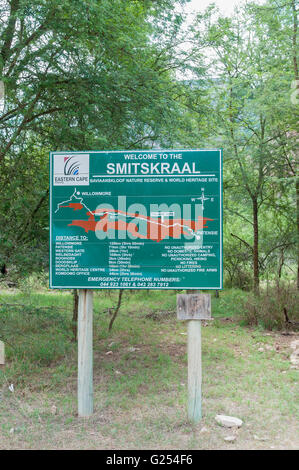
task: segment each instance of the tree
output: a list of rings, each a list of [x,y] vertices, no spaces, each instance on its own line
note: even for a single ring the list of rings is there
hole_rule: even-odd
[[[253,281],[255,292],[259,290],[260,271],[263,265],[262,260],[267,253],[260,254],[260,221],[261,211],[271,198],[273,211],[279,205],[276,196],[281,189],[281,184],[287,192],[286,172],[283,173],[284,181],[279,177],[284,160],[284,148],[281,137],[289,131],[289,121],[285,118],[290,112],[289,99],[289,70],[281,72],[280,61],[286,59],[283,50],[277,46],[274,57],[269,52],[270,33],[262,27],[258,13],[250,5],[236,12],[234,18],[215,18],[213,9],[208,10],[207,14],[198,16],[196,30],[201,32],[194,35],[194,42],[208,45],[210,50],[209,67],[214,76],[210,78],[210,98],[213,111],[210,115],[211,126],[218,141],[224,148],[226,173],[232,197],[228,194],[225,199],[227,204],[232,203],[228,208],[249,225],[252,230],[252,241],[237,237],[252,252],[253,270]],[[248,217],[248,206],[252,208]],[[280,108],[283,101],[283,113]],[[275,94],[279,91],[278,100]],[[272,190],[276,187],[276,194]],[[282,244],[278,243],[277,249]]]
[[[3,228],[2,233],[1,255],[3,264],[22,249],[28,254],[28,246],[46,246],[47,232],[47,173],[48,151],[59,149],[75,150],[85,148],[96,149],[149,147],[158,141],[163,142],[171,141],[165,128],[174,126],[178,105],[175,99],[175,88],[172,73],[176,66],[174,51],[169,46],[170,37],[181,28],[179,16],[174,12],[174,1],[136,0],[132,2],[121,0],[46,0],[8,0],[1,3],[0,42],[0,78],[5,84],[5,106],[0,118],[0,193],[3,203],[0,212],[0,222]],[[165,30],[169,37],[165,47],[157,41],[159,37],[165,36]]]
[[[279,126],[281,130],[278,136],[278,143],[282,150],[283,163],[280,167],[280,174],[291,184],[295,183],[295,190],[294,194],[296,213],[297,265],[297,287],[299,290],[299,183],[298,172],[299,168],[298,139],[298,105],[299,101],[297,97],[299,93],[298,50],[298,11],[295,0],[279,1],[268,0],[265,5],[259,6],[251,4],[250,9],[255,20],[259,25],[258,32],[260,37],[266,30],[269,42],[271,40],[271,49],[273,57],[276,59],[275,66],[277,71],[284,70],[284,79],[282,83],[287,85],[291,92],[291,96],[284,100],[276,99],[276,111],[275,116],[277,120],[277,127]]]

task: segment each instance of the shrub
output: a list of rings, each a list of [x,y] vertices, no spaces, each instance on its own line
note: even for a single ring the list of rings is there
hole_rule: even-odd
[[[260,295],[258,296],[251,293],[248,296],[243,302],[243,312],[245,319],[245,323],[251,325],[260,325],[269,330],[277,329],[278,330],[287,328],[294,329],[299,327],[299,292],[294,285],[286,284],[278,284],[275,286],[268,287],[260,291]]]
[[[8,360],[27,361],[38,363],[41,365],[48,365],[57,360],[65,356],[72,347],[70,339],[72,335],[69,321],[65,313],[53,306],[36,306],[23,304],[0,302],[0,339],[8,344],[6,352]]]

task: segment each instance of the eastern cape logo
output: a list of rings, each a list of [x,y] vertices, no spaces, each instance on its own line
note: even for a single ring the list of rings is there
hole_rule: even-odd
[[[79,173],[80,163],[76,157],[64,157],[64,174],[67,175],[78,175]]]
[[[53,154],[53,184],[55,185],[66,186],[89,185],[89,154],[77,153],[71,154]]]

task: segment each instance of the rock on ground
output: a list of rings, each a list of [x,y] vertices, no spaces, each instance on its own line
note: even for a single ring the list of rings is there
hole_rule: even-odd
[[[221,425],[227,427],[241,427],[243,423],[241,419],[234,417],[223,415],[216,415],[215,420]]]
[[[224,437],[224,440],[228,442],[232,442],[236,440],[236,436],[232,435],[230,436],[228,436]]]

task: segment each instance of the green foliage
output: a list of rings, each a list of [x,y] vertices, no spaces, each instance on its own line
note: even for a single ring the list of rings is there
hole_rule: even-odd
[[[48,267],[48,150],[108,149],[151,147],[157,142],[168,147],[175,142],[177,117],[180,113],[176,98],[181,89],[172,76],[179,63],[183,64],[184,52],[178,58],[172,43],[174,37],[179,41],[181,22],[180,15],[175,12],[173,0],[158,2],[137,0],[131,3],[124,0],[49,1],[9,0],[1,4],[0,41],[0,78],[5,84],[5,106],[0,115],[0,196],[2,204],[0,210],[0,267],[6,264],[11,279]]]
[[[291,270],[298,259],[299,236],[298,231],[298,169],[297,140],[298,107],[294,106],[290,98],[291,83],[298,75],[296,68],[296,30],[297,13],[294,9],[295,2],[275,2],[270,0],[261,7],[253,3],[236,9],[232,18],[220,17],[211,6],[204,15],[198,15],[192,28],[195,46],[194,53],[194,70],[203,62],[202,58],[196,59],[196,48],[200,47],[211,72],[207,76],[207,94],[210,99],[210,110],[207,121],[195,116],[199,123],[206,125],[206,140],[212,147],[217,142],[224,150],[224,209],[225,221],[224,242],[225,252],[224,265],[227,277],[227,285],[234,285],[247,288],[253,284],[248,278],[248,274],[253,271],[254,286],[258,288],[260,278],[276,271],[280,277],[287,265]],[[207,45],[214,53],[207,55]]]
[[[232,18],[221,17],[212,5],[184,32],[182,16],[176,12],[174,1],[137,0],[133,2],[122,0],[49,1],[7,0],[0,4],[0,79],[5,83],[5,105],[0,114],[0,268],[7,267],[8,275],[0,277],[15,282],[33,272],[46,271],[48,266],[48,150],[112,149],[165,147],[170,148],[222,147],[224,152],[224,264],[226,285],[249,289],[261,279],[294,278],[298,261],[299,236],[298,231],[299,210],[298,159],[298,105],[291,100],[291,84],[298,78],[297,35],[296,29],[297,13],[294,0],[268,0],[262,6],[252,2],[238,8]]]

